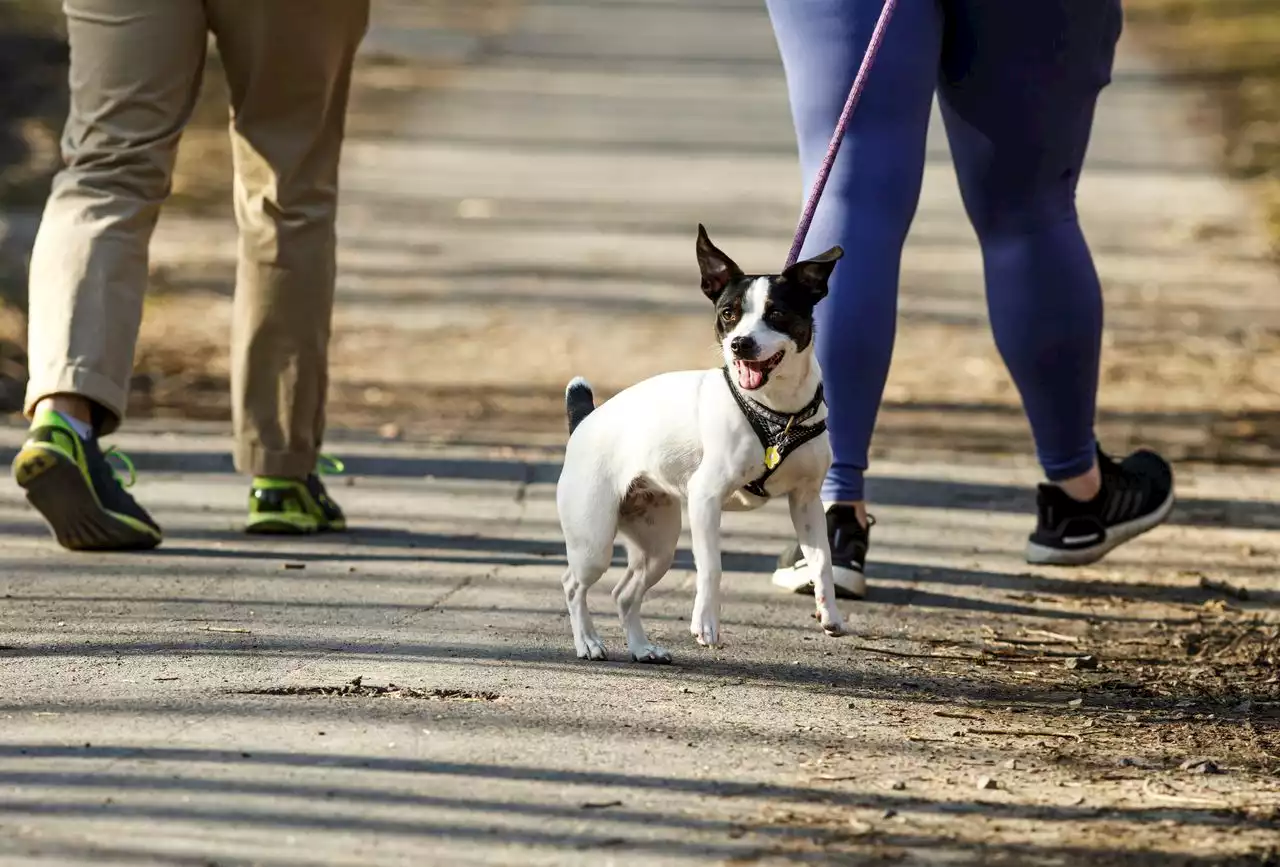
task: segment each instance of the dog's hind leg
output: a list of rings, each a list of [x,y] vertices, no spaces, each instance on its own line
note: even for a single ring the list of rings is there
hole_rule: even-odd
[[[562,580],[577,656],[582,659],[607,660],[605,648],[595,628],[587,605],[587,593],[606,571],[611,563],[617,528],[620,496],[612,488],[607,477],[597,472],[593,463],[585,461],[570,448],[557,490],[557,510],[566,543],[567,567]]]
[[[604,645],[595,628],[586,600],[587,591],[602,576],[608,565],[607,560],[603,568],[596,568],[594,564],[589,568],[569,566],[562,578],[577,656],[582,659],[587,659],[600,661],[608,658]]]
[[[567,545],[568,567],[562,579],[577,654],[580,659],[607,660],[606,650],[595,628],[587,603],[587,592],[607,570],[612,558],[615,526],[594,528],[589,538],[576,537]]]
[[[619,528],[628,552],[627,573],[614,589],[613,594],[626,635],[629,652],[636,662],[665,664],[672,660],[668,651],[650,642],[642,625],[640,614],[642,601],[647,591],[661,579],[669,569],[677,547],[681,525],[680,503],[675,498],[654,496],[645,503],[643,511],[625,515]]]

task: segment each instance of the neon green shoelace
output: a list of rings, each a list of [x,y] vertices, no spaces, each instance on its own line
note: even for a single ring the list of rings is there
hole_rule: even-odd
[[[128,472],[130,480],[126,483],[121,477],[114,466],[111,467],[113,475],[122,488],[128,489],[134,486],[137,480],[137,475],[134,464],[129,456],[115,446],[111,446],[102,454],[109,462],[112,457],[116,458]]]
[[[319,475],[338,475],[345,472],[345,465],[341,460],[334,456],[325,454],[320,454],[317,460],[316,471]]]
[[[111,467],[114,476],[123,488],[128,489],[134,486],[137,481],[137,474],[135,466],[131,458],[116,446],[112,446],[103,453],[104,457],[109,463],[112,458],[117,460],[128,474],[128,482],[123,479],[115,466]],[[323,454],[317,459],[316,472],[320,475],[339,475],[345,472],[345,465],[341,460],[334,456]]]

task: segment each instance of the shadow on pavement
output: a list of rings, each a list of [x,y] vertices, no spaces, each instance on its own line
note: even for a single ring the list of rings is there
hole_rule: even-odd
[[[0,758],[47,763],[158,762],[184,765],[187,774],[208,767],[210,775],[197,777],[116,771],[97,773],[93,766],[63,770],[0,770],[0,785],[10,786],[167,793],[215,793],[238,799],[248,796],[312,800],[331,805],[401,806],[519,815],[541,820],[567,819],[579,822],[590,813],[563,796],[567,787],[608,788],[624,795],[640,792],[676,793],[752,803],[777,801],[927,814],[1057,822],[1105,819],[1158,824],[1176,815],[1181,822],[1218,826],[1225,820],[1218,811],[1187,806],[1107,808],[928,799],[877,792],[614,772],[321,753],[228,750],[166,747],[77,747],[36,744],[0,744]],[[331,812],[327,815],[269,809],[117,803],[104,806],[99,798],[42,803],[7,801],[0,811],[12,815],[94,815],[322,830],[376,832],[416,837],[445,837],[556,846],[603,846],[604,838],[588,833],[573,834],[475,826],[465,823],[405,822]],[[439,780],[508,781],[559,786],[558,795],[571,804],[534,804],[429,795],[351,784],[341,779],[346,773],[409,774],[415,783]],[[600,816],[602,820],[637,827],[662,827],[681,831],[732,832],[740,824],[628,809],[621,803]],[[717,850],[705,843],[634,838],[614,844],[639,851],[683,853],[689,848],[730,857],[739,847]],[[284,774],[314,769],[326,771],[326,785],[232,778],[236,770]],[[753,826],[754,833],[784,837],[792,836],[783,826]],[[1265,821],[1232,817],[1238,827],[1270,827]]]
[[[330,699],[286,697],[255,698],[257,711],[248,711],[236,691],[272,685],[261,681],[305,661],[326,658],[351,671],[370,664],[385,666],[422,663],[456,667],[461,678],[497,666],[514,673],[600,679],[602,685],[617,677],[636,684],[671,684],[673,670],[682,681],[708,688],[761,687],[797,695],[815,692],[853,701],[888,701],[933,707],[964,707],[1059,718],[1074,731],[1093,717],[1112,726],[1125,714],[1143,714],[1140,725],[1186,724],[1190,712],[1212,711],[1212,717],[1197,716],[1205,728],[1238,724],[1270,727],[1280,722],[1280,709],[1266,699],[1274,692],[1265,680],[1244,680],[1228,693],[1196,696],[1191,702],[1186,694],[1162,695],[1147,691],[1139,668],[1169,661],[1137,657],[1108,660],[1122,676],[1103,677],[1084,690],[1073,680],[1034,682],[1011,680],[1008,673],[1027,661],[948,653],[901,659],[902,664],[928,663],[929,670],[885,665],[883,654],[861,647],[863,640],[880,640],[879,635],[820,641],[826,652],[810,651],[799,661],[794,648],[754,659],[710,654],[687,643],[678,647],[674,666],[647,666],[617,659],[597,664],[576,660],[567,633],[543,644],[483,644],[442,638],[438,641],[355,642],[338,636],[283,637],[266,634],[208,633],[191,624],[190,630],[164,639],[106,640],[98,633],[72,634],[64,640],[6,646],[0,653],[0,660],[109,658],[121,663],[134,659],[169,660],[187,666],[194,658],[224,659],[232,672],[236,658],[271,659],[273,665],[256,668],[255,680],[227,687],[222,699],[202,698],[203,713],[277,713],[315,711],[326,705],[301,703]],[[162,694],[94,702],[94,711],[141,712],[143,706],[190,705],[190,691],[178,690],[169,697]],[[0,713],[59,711],[66,700],[49,696],[15,705],[0,703]],[[704,738],[759,737],[745,730],[736,734],[690,721],[671,725],[682,732]],[[523,707],[498,714],[512,728],[529,728]],[[770,631],[773,625],[727,623],[743,641],[753,630]],[[394,712],[402,704],[352,704],[369,713]],[[570,727],[586,730],[596,723],[575,715]],[[124,598],[104,600],[123,605],[154,601]],[[1087,694],[1086,704],[1072,707],[1067,701]],[[830,735],[814,735],[828,745]],[[684,633],[682,623],[671,627]]]

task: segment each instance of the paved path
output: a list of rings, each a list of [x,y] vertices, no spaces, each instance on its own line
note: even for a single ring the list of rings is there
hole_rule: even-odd
[[[11,484],[0,489],[0,864],[716,864],[721,863],[1183,864],[1262,863],[1280,807],[1275,573],[1280,569],[1280,499],[1266,470],[1181,464],[1183,500],[1172,524],[1097,567],[1070,573],[1029,569],[1018,560],[1035,472],[1016,452],[1021,433],[984,332],[976,260],[940,144],[935,146],[903,289],[904,323],[873,493],[878,504],[871,601],[847,608],[856,634],[840,641],[822,638],[802,601],[772,593],[765,574],[787,533],[781,508],[728,520],[726,647],[705,653],[685,639],[693,586],[688,548],[647,605],[652,632],[678,652],[671,669],[574,661],[558,581],[563,559],[551,496],[556,469],[555,393],[570,372],[586,372],[607,387],[701,358],[707,317],[690,281],[689,228],[703,219],[744,262],[781,259],[799,196],[778,69],[758,3],[540,0],[486,5],[484,15],[412,30],[413,4],[387,5],[369,48],[446,62],[430,74],[389,64],[379,74],[409,87],[394,127],[360,126],[347,154],[338,374],[365,390],[376,414],[399,419],[378,394],[481,395],[481,414],[451,420],[450,445],[384,443],[354,433],[334,436],[352,482],[335,488],[357,528],[347,536],[279,545],[237,534],[246,489],[231,473],[220,428],[144,422],[118,440],[144,471],[138,491],[169,530],[163,551],[139,557],[78,557],[55,551]],[[1127,46],[1117,84],[1107,94],[1082,203],[1110,290],[1113,431],[1153,433],[1203,456],[1227,409],[1264,408],[1280,301],[1241,198],[1212,172],[1208,143],[1183,125],[1188,109]],[[226,227],[169,218],[156,242],[158,262],[216,291],[225,269]],[[306,695],[356,679],[419,689],[421,695]],[[1270,447],[1234,428],[1232,460],[1270,460]],[[593,605],[612,650],[623,647],[604,586]],[[0,459],[11,457],[22,431],[0,429]],[[1197,774],[1208,757],[1225,773]]]
[[[693,582],[686,539],[678,565],[647,604],[651,633],[677,651],[673,668],[576,662],[557,580],[564,561],[553,509],[553,456],[339,442],[354,479],[336,489],[357,527],[350,536],[279,545],[237,534],[246,489],[228,471],[225,439],[196,430],[180,434],[146,430],[121,438],[144,472],[139,491],[170,533],[160,554],[88,558],[56,552],[10,486],[0,494],[0,631],[6,687],[0,701],[0,864],[439,864],[784,863],[836,857],[977,864],[1130,863],[1131,850],[1148,847],[1162,863],[1212,864],[1225,852],[1258,851],[1265,815],[1204,810],[1216,801],[1258,809],[1280,797],[1264,753],[1277,747],[1275,671],[1242,662],[1217,669],[1206,656],[1179,670],[1193,642],[1216,645],[1274,611],[1280,532],[1274,486],[1248,476],[1196,472],[1172,527],[1084,572],[1029,571],[1015,557],[1026,522],[1028,472],[1006,465],[889,464],[883,468],[871,602],[846,606],[856,633],[843,641],[823,638],[801,600],[771,592],[765,573],[786,532],[783,508],[728,520],[726,646],[716,653],[697,650],[685,632]],[[254,694],[284,688],[339,687],[354,678],[436,692],[433,699]],[[605,587],[592,605],[611,650],[623,650]],[[1197,589],[1198,573],[1253,591],[1247,604]],[[1229,771],[1209,778],[1176,770],[1203,753]],[[1101,655],[1101,671],[1065,671],[1065,657]],[[21,436],[8,429],[0,439],[6,458]],[[985,775],[1001,788],[978,790]]]

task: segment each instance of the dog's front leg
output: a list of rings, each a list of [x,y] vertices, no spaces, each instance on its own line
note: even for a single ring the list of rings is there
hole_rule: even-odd
[[[719,644],[719,621],[721,566],[720,533],[723,494],[699,470],[690,481],[689,500],[690,527],[696,570],[696,594],[690,630],[700,645],[711,647]]]
[[[829,540],[827,534],[826,519],[818,491],[793,490],[789,496],[790,512],[800,547],[813,578],[817,611],[824,630],[828,635],[836,636],[845,634],[843,620],[837,607]]]

